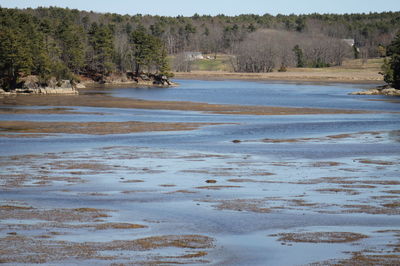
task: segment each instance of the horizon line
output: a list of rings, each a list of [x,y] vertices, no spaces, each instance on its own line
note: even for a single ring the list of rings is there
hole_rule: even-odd
[[[82,11],[90,13],[107,14],[115,14],[123,16],[151,16],[168,17],[175,18],[180,17],[184,17],[191,18],[197,15],[201,17],[216,17],[220,16],[231,17],[235,17],[247,15],[266,16],[271,16],[275,17],[280,16],[297,16],[320,15],[367,15],[371,14],[394,13],[399,13],[400,10],[396,11],[374,11],[355,13],[350,12],[338,13],[320,13],[316,12],[304,13],[279,13],[275,14],[267,13],[262,14],[254,13],[241,13],[233,15],[221,14],[212,15],[210,14],[200,14],[196,12],[192,15],[181,15],[183,14],[175,15],[166,15],[143,13],[137,13],[133,14],[125,13],[126,14],[116,12],[108,11],[98,11],[86,9],[81,9],[54,5],[31,7],[22,7],[24,8],[16,7],[5,7],[0,4],[0,8],[11,9],[23,10],[45,8],[58,8],[65,9]]]

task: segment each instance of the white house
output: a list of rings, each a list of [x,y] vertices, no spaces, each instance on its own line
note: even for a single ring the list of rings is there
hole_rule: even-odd
[[[342,39],[345,43],[352,47],[355,45],[355,40],[353,39]]]
[[[204,59],[204,57],[201,52],[184,52],[185,59],[191,61],[197,60],[200,59]]]

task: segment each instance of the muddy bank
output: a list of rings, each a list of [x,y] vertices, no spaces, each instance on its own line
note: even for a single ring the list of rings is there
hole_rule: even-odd
[[[10,114],[8,115],[15,114],[79,114],[79,115],[83,114],[100,115],[104,115],[104,113],[94,112],[79,112],[74,110],[74,108],[53,108],[33,109],[26,109],[4,108],[0,108],[0,115],[5,114]]]
[[[158,101],[131,99],[114,97],[106,95],[53,96],[48,95],[42,96],[31,95],[27,96],[4,97],[0,98],[0,104],[7,106],[12,106],[16,105],[23,106],[76,106],[95,107],[118,108],[127,108],[142,109],[161,110],[196,111],[211,112],[221,114],[250,115],[293,115],[316,114],[353,114],[372,113],[365,111],[334,109],[310,108],[275,107],[265,106],[253,106],[233,105],[213,104],[183,101]]]
[[[277,139],[267,138],[260,140],[240,140],[236,139],[231,141],[231,142],[236,144],[257,142],[273,144],[280,143],[334,143],[356,140],[362,138],[365,142],[372,143],[376,143],[381,142],[388,139],[388,138],[397,141],[400,135],[400,130],[394,130],[392,131],[381,131],[361,132],[350,134],[344,134],[330,135],[322,137],[295,138],[287,139]]]
[[[164,123],[142,122],[79,122],[41,122],[19,121],[0,121],[0,131],[4,133],[34,133],[47,134],[56,133],[79,134],[104,135],[107,134],[124,134],[140,132],[165,131],[174,131],[193,130],[202,126],[211,125],[213,124],[199,123]]]
[[[204,71],[178,72],[174,73],[175,78],[182,79],[218,80],[234,79],[243,80],[262,80],[285,81],[296,81],[319,82],[355,83],[383,83],[383,78],[377,71],[369,70],[353,70],[336,68],[313,69],[303,68],[305,69],[289,69],[288,72],[255,73],[237,73],[218,71]]]

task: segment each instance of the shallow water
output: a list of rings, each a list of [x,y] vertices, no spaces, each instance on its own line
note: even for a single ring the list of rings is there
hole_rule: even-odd
[[[4,240],[11,232],[32,238],[45,234],[47,240],[41,245],[53,245],[65,240],[67,244],[92,242],[103,243],[114,240],[129,240],[162,235],[199,235],[213,238],[213,247],[194,249],[206,253],[198,258],[181,257],[189,254],[191,249],[170,246],[156,249],[115,251],[99,249],[98,253],[111,255],[113,262],[176,261],[191,264],[232,265],[301,265],[309,263],[351,258],[351,252],[367,250],[376,255],[400,255],[393,245],[399,242],[400,133],[399,104],[387,101],[368,101],[372,99],[391,99],[377,96],[348,96],[349,92],[368,86],[362,85],[227,81],[182,81],[180,87],[165,89],[102,89],[113,96],[157,100],[191,101],[229,104],[354,109],[380,111],[367,114],[302,115],[280,116],[229,115],[200,112],[82,107],[73,107],[74,111],[86,114],[1,114],[0,120],[64,122],[122,122],[127,121],[224,123],[217,126],[207,126],[194,131],[138,133],[117,135],[78,135],[58,134],[37,138],[12,138],[0,137],[0,206],[32,206],[32,210],[1,210],[7,219],[0,220],[0,238]],[[313,243],[281,242],[275,234],[301,232],[352,232],[366,235],[368,238],[352,242],[336,243]],[[83,222],[78,219],[71,221],[55,221],[40,212],[76,208],[93,208],[105,211],[109,217]],[[108,264],[108,260],[98,257],[58,256],[49,256],[48,263]],[[89,226],[104,223],[130,223],[146,225],[143,229],[118,229],[96,230]],[[27,250],[32,247],[14,240],[12,245]],[[0,108],[44,108],[40,107],[0,106]],[[24,252],[14,257],[27,259]],[[23,212],[31,212],[31,217],[25,217]],[[206,183],[212,179],[217,183]],[[56,232],[49,236],[49,230]]]
[[[264,82],[234,81],[207,81],[185,80],[176,80],[181,86],[166,89],[164,88],[149,89],[145,88],[127,89],[122,88],[114,90],[112,94],[121,97],[127,97],[151,100],[180,101],[187,101],[202,102],[222,104],[258,105],[273,106],[298,107],[331,108],[346,109],[399,111],[399,106],[395,103],[385,103],[378,101],[371,102],[372,99],[386,99],[382,96],[370,96],[362,97],[354,95],[348,95],[348,93],[374,87],[374,85],[356,84],[336,84],[294,83]]]

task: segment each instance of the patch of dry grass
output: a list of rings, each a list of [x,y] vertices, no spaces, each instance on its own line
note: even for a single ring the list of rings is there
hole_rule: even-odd
[[[368,237],[368,236],[361,234],[349,232],[305,232],[303,233],[284,233],[273,235],[269,235],[272,236],[279,237],[277,241],[290,242],[314,243],[345,243],[354,242]]]
[[[95,228],[98,230],[115,229],[138,229],[147,228],[147,226],[138,224],[122,223],[104,223],[100,224],[96,224]]]
[[[63,209],[48,209],[50,210],[37,209],[30,207],[26,207],[5,205],[0,208],[0,216],[3,219],[31,220],[33,219],[38,220],[61,222],[79,221],[80,222],[89,222],[93,221],[98,218],[103,218],[110,216],[104,212],[107,210],[103,210],[91,208]]]
[[[241,188],[241,186],[234,186],[224,185],[221,185],[217,186],[202,186],[196,187],[196,189],[200,189],[213,190],[219,190],[227,188]]]
[[[140,132],[163,131],[172,131],[193,130],[202,126],[211,125],[213,124],[199,123],[166,123],[144,122],[68,122],[41,122],[19,121],[0,121],[0,131],[12,133],[24,133],[24,137],[28,133],[55,133],[78,134],[105,135],[106,134],[124,134]]]
[[[384,165],[393,165],[396,163],[394,162],[389,161],[377,160],[370,160],[364,159],[366,160],[359,160],[358,162],[360,163],[367,164]]]
[[[99,254],[103,251],[146,251],[163,248],[176,248],[183,249],[180,251],[199,249],[203,249],[195,253],[185,254],[175,257],[178,259],[177,263],[185,263],[186,259],[202,257],[207,254],[204,249],[213,248],[213,239],[209,237],[200,235],[173,235],[155,236],[133,240],[116,240],[109,242],[89,242],[79,243],[63,241],[54,241],[42,238],[38,239],[25,236],[20,236],[8,236],[0,239],[0,263],[26,263],[30,264],[56,262],[72,260],[76,259],[81,260],[97,260],[108,261],[113,259],[117,259],[115,256],[103,256]],[[134,258],[121,254],[118,258],[120,260],[124,260],[131,263],[136,262]],[[149,261],[152,259],[150,255],[147,260]]]
[[[363,252],[354,252],[351,258],[347,259],[338,260],[338,262],[334,263],[334,265],[347,266],[361,265],[364,266],[377,266],[375,265],[384,266],[391,266],[400,265],[400,256],[396,254],[373,255],[365,254],[361,253]]]
[[[324,188],[322,189],[316,189],[315,191],[322,193],[344,193],[350,195],[357,195],[361,193],[357,191],[352,189],[336,188]]]
[[[270,208],[264,207],[266,200],[262,199],[235,199],[233,200],[226,200],[212,201],[204,200],[204,202],[209,202],[216,203],[216,204],[212,206],[219,210],[245,211],[249,212],[260,213],[269,213],[272,211]]]
[[[0,98],[0,103],[4,106],[82,106],[93,107],[116,108],[152,109],[188,111],[198,111],[224,114],[247,115],[293,115],[316,114],[347,114],[370,113],[366,111],[335,109],[301,108],[281,107],[259,106],[226,105],[218,104],[211,104],[195,102],[173,101],[153,101],[114,97],[106,95],[81,95],[61,96],[41,95],[43,96],[34,95],[24,96],[20,95],[15,97],[6,97]]]
[[[385,206],[376,206],[360,204],[348,205],[344,205],[343,208],[347,208],[342,211],[344,213],[361,213],[374,214],[395,215],[399,215],[400,213],[400,208],[396,208],[399,206],[396,203],[392,205],[391,203],[386,203],[389,205]]]

